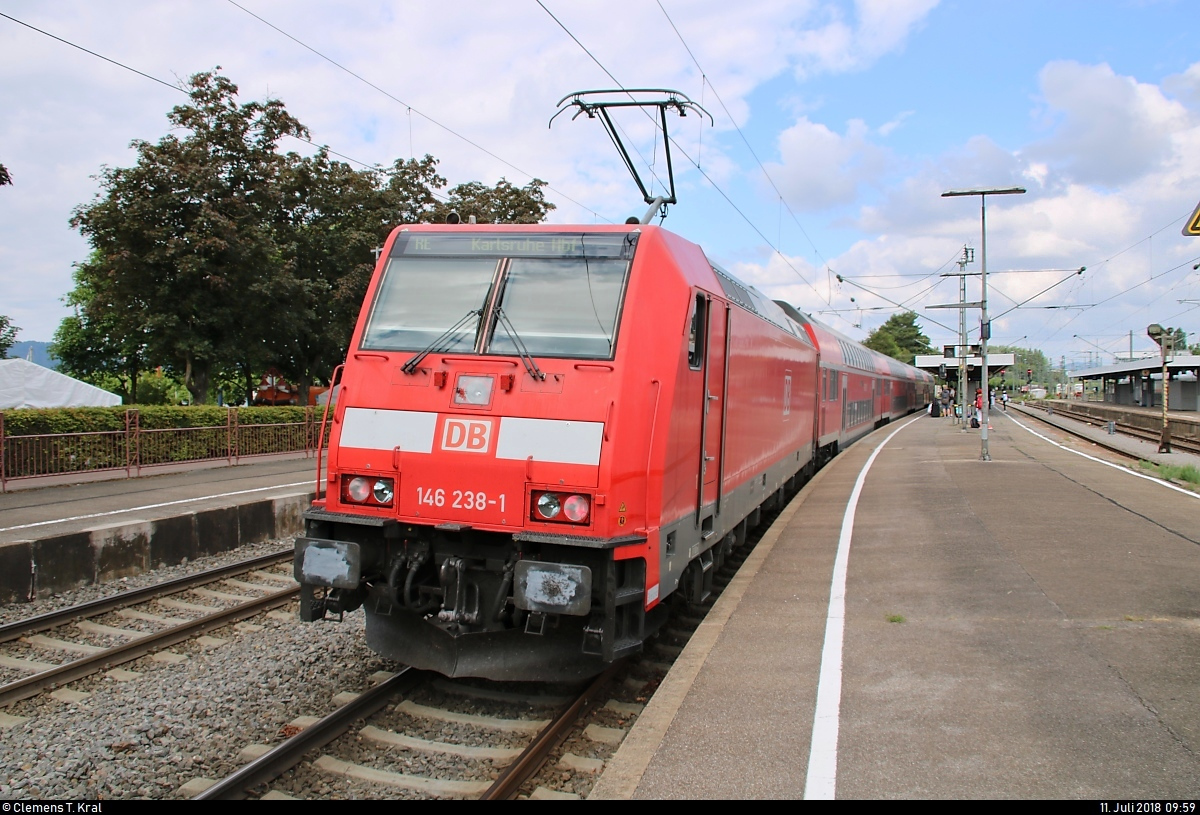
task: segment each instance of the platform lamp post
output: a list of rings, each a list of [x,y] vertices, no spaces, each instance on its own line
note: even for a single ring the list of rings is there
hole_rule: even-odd
[[[1018,187],[1005,188],[976,189],[966,190],[951,190],[943,193],[942,197],[980,196],[981,206],[981,314],[980,335],[981,381],[983,396],[981,403],[981,444],[980,461],[990,461],[988,438],[989,404],[990,390],[988,383],[989,369],[987,351],[987,342],[990,337],[990,325],[987,308],[986,221],[986,196],[991,195],[1024,194],[1027,189]]]

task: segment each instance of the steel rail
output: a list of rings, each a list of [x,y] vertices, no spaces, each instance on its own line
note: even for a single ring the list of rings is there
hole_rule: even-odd
[[[31,634],[46,630],[76,619],[98,615],[181,591],[221,580],[233,575],[282,562],[293,557],[293,550],[289,549],[182,577],[139,589],[124,592],[0,626],[0,644]]]
[[[1048,414],[1070,419],[1097,427],[1103,427],[1112,421],[1117,432],[1123,435],[1140,440],[1153,442],[1157,444],[1161,438],[1161,430],[1149,430],[1124,422],[1104,419],[1074,412],[1069,409],[1060,409],[1056,412]],[[1184,452],[1200,454],[1200,444],[1189,438],[1172,435],[1172,445]],[[1026,414],[1042,418],[1037,411],[1046,409],[1042,408],[1031,408],[1027,405],[1022,409]]]
[[[11,683],[0,686],[0,708],[37,694],[49,687],[75,680],[112,666],[125,663],[186,640],[194,636],[258,614],[288,603],[300,592],[296,586],[228,608],[159,632],[140,635],[129,642],[64,664]]]
[[[398,673],[291,737],[231,775],[195,796],[192,800],[241,800],[248,797],[248,790],[271,781],[297,764],[309,751],[321,748],[347,731],[354,721],[372,715],[385,705],[395,694],[409,691],[412,687],[429,676],[427,672],[405,667]]]
[[[613,663],[600,675],[568,706],[538,734],[513,763],[508,766],[482,795],[480,800],[510,800],[515,799],[522,785],[535,775],[548,758],[553,749],[565,739],[570,730],[594,703],[598,694],[607,687],[616,673],[625,667],[626,658]]]
[[[1032,418],[1066,433],[1094,444],[1108,451],[1135,461],[1150,460],[1145,456],[1131,452],[1084,434],[1078,430],[1052,421],[1052,416],[1098,427],[1106,425],[1107,421],[1077,415],[1062,411],[1049,414],[1039,408],[1025,407],[1016,409],[1022,415]],[[1137,440],[1158,442],[1159,434],[1141,435],[1149,432],[1123,423],[1117,423],[1117,428],[1120,434]],[[1173,437],[1172,444],[1187,452],[1200,453],[1200,449],[1185,442],[1181,444]]]
[[[1152,431],[1117,421],[1114,428],[1119,432],[1129,437],[1152,442],[1157,444],[1161,438],[1161,431]],[[1172,436],[1171,444],[1181,452],[1200,453],[1200,447],[1190,440]],[[1072,419],[1084,421],[1095,426],[1105,426],[1108,421],[1091,418],[1082,418],[1075,414],[1067,413],[1066,416]]]

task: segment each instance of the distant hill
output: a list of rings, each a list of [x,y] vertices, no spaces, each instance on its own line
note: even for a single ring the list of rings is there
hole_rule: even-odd
[[[48,350],[49,343],[43,342],[24,341],[14,343],[6,355],[10,358],[16,358],[29,359],[34,363],[57,371],[57,361],[51,359]],[[32,348],[32,358],[28,355]]]

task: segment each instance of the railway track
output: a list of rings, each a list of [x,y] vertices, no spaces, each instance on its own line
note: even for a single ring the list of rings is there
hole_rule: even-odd
[[[0,626],[0,708],[90,675],[151,654],[222,627],[277,608],[294,600],[299,590],[290,574],[277,571],[278,565],[291,562],[292,552],[288,550],[255,558]]]
[[[1052,422],[1050,416],[1057,416],[1094,427],[1107,427],[1109,422],[1089,417],[1063,412],[1056,413],[1028,407],[1018,408],[1019,412],[1079,438],[1082,438],[1107,450],[1132,460],[1140,460],[1142,457],[1114,445],[1107,444],[1102,440],[1084,434],[1067,426]],[[1157,444],[1160,439],[1160,434],[1119,422],[1114,422],[1114,428],[1119,434],[1132,438]],[[1200,445],[1190,441],[1172,438],[1171,447],[1178,452],[1185,452],[1200,455]]]
[[[1122,422],[1113,422],[1114,429],[1123,435],[1157,444],[1161,438],[1161,431],[1152,431]],[[1185,438],[1172,437],[1171,442],[1172,447],[1178,451],[1196,454],[1200,454],[1200,444]],[[1067,418],[1096,427],[1106,427],[1110,421],[1068,412],[1059,412],[1059,416]]]
[[[319,750],[344,737],[360,721],[369,722],[356,730],[348,745],[324,752],[311,763],[313,769],[328,776],[359,780],[386,789],[405,791],[423,796],[505,800],[514,798],[545,764],[554,748],[563,741],[625,666],[619,662],[576,693],[562,697],[503,689],[497,682],[479,687],[447,681],[427,672],[406,668],[378,683],[373,689],[355,695],[327,716],[304,727],[232,775],[197,794],[193,800],[238,800],[255,796],[255,792],[295,767],[312,751]],[[448,755],[482,764],[470,778],[444,778],[437,770],[445,767],[435,759],[427,772],[397,771],[378,767],[388,752],[402,757],[390,763],[403,764],[403,754]],[[389,705],[392,717],[453,724],[455,741],[440,741],[399,731],[383,721],[371,723],[378,712]],[[484,715],[456,710],[452,704],[431,705],[413,699],[440,694],[452,697],[483,699],[499,704],[502,711]],[[548,705],[558,708],[548,719],[515,716],[515,710],[545,709]],[[495,734],[503,734],[506,746],[473,745],[470,740],[495,741]],[[362,742],[374,744],[370,763],[364,763]],[[529,738],[523,747],[511,746],[513,739]],[[354,761],[338,756],[355,753]],[[396,696],[408,697],[393,705]],[[479,780],[493,775],[495,780]]]
[[[407,667],[382,677],[364,693],[339,693],[337,709],[323,717],[300,717],[281,730],[279,744],[250,746],[242,752],[246,765],[219,782],[196,779],[194,800],[238,800],[248,798],[475,798],[490,800],[584,797],[674,661],[770,522],[773,514],[728,558],[714,578],[714,594],[700,605],[678,608],[639,660],[617,664],[585,686],[570,690],[534,683],[502,683],[448,679]]]
[[[0,626],[0,655],[33,663],[32,654],[69,655],[51,672],[0,667],[0,679],[10,679],[8,714],[0,713],[0,728],[16,728],[5,752],[17,789],[39,795],[54,794],[155,797],[191,797],[200,790],[198,775],[218,778],[256,760],[302,732],[326,745],[296,740],[286,761],[278,751],[263,764],[277,780],[241,781],[237,796],[311,798],[578,798],[586,795],[703,617],[704,607],[686,607],[647,645],[641,659],[628,665],[601,690],[542,686],[452,681],[406,671],[393,680],[394,665],[364,657],[349,684],[340,687],[328,655],[342,652],[333,631],[318,632],[311,648],[292,636],[294,615],[268,623],[275,637],[258,626],[243,626],[232,640],[195,643],[207,656],[189,669],[173,663],[193,656],[193,645],[156,655],[164,678],[149,683],[112,671],[106,681],[84,680],[81,688],[62,688],[63,684],[265,609],[244,594],[285,605],[295,596],[289,569],[290,550]],[[728,558],[713,583],[717,590],[732,576],[771,518]],[[81,739],[96,739],[78,759],[57,757],[65,727]],[[329,697],[343,689],[362,690],[377,682],[378,693],[335,695],[338,714],[328,722],[299,714],[330,711]],[[163,638],[164,617],[192,617],[185,607],[205,605],[205,614]],[[72,654],[39,638],[105,649],[107,654]],[[60,692],[32,697],[57,685]],[[281,641],[292,644],[276,656]],[[469,782],[463,789],[446,782]]]

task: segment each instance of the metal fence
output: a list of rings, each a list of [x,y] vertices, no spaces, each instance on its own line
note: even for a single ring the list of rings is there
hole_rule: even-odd
[[[229,410],[225,425],[201,427],[144,429],[140,427],[139,414],[134,408],[125,412],[124,430],[32,435],[6,435],[4,427],[4,414],[0,411],[0,491],[4,491],[9,481],[50,476],[122,470],[128,478],[139,475],[143,469],[181,463],[226,460],[230,465],[251,457],[303,451],[307,456],[315,454],[321,427],[321,413],[309,407],[302,422],[267,424],[239,424],[237,411]]]

